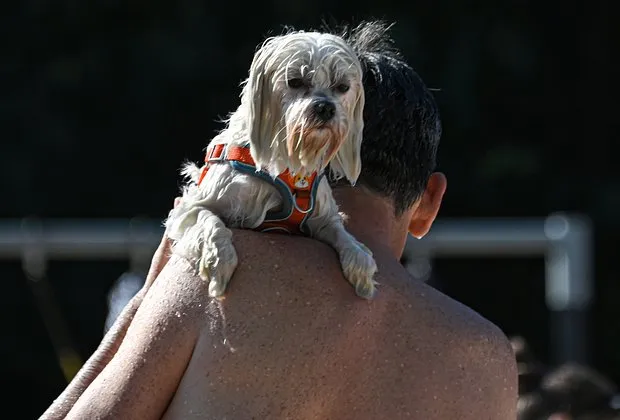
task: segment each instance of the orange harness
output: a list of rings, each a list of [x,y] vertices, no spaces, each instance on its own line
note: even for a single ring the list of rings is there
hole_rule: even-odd
[[[268,211],[263,223],[254,229],[263,232],[273,231],[307,235],[310,233],[306,223],[307,219],[314,211],[317,187],[323,175],[315,172],[308,176],[293,175],[287,170],[274,178],[265,171],[257,170],[255,163],[250,153],[249,145],[239,146],[224,144],[214,144],[207,148],[205,159],[205,165],[202,170],[198,182],[198,186],[202,182],[207,172],[212,164],[225,162],[231,165],[234,169],[246,174],[255,176],[273,185],[282,195],[282,209],[276,212]]]

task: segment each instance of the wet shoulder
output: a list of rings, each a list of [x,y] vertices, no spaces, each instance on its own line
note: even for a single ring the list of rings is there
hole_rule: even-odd
[[[264,290],[279,288],[292,294],[313,296],[318,293],[324,298],[327,291],[335,294],[341,299],[341,293],[348,294],[352,290],[342,275],[340,264],[335,250],[322,242],[306,237],[281,234],[258,233],[245,230],[234,230],[233,241],[239,257],[239,264],[229,291],[232,295],[237,289],[235,279],[254,285],[252,293],[259,294]]]
[[[496,325],[471,308],[457,301],[428,285],[410,278],[407,274],[402,274],[403,268],[394,266],[391,270],[384,269],[380,276],[391,276],[391,279],[399,278],[403,281],[396,281],[384,288],[379,298],[390,302],[390,306],[395,324],[393,328],[402,328],[420,335],[429,346],[440,348],[443,355],[453,354],[456,359],[479,360],[483,358],[495,358],[507,367],[512,363],[513,355],[509,341],[501,329]]]
[[[383,326],[374,330],[378,340],[385,344],[380,351],[387,357],[394,355],[400,356],[416,375],[411,377],[410,390],[403,398],[417,396],[434,414],[426,418],[514,418],[514,407],[516,407],[517,383],[516,361],[507,337],[498,327],[475,311],[425,284],[409,279],[403,282],[396,281],[382,289],[378,301],[384,300],[389,310],[389,316],[383,316]],[[391,280],[402,275],[399,267],[384,268],[381,276],[392,276]]]
[[[267,299],[277,291],[279,296],[287,296],[293,299],[304,299],[316,307],[331,306],[347,307],[352,304],[357,314],[365,309],[360,302],[365,302],[356,296],[342,275],[340,264],[335,251],[327,245],[309,238],[277,234],[262,234],[250,231],[235,230],[233,237],[239,257],[239,266],[229,288],[229,296],[238,291],[240,295],[255,299]],[[427,285],[411,278],[403,267],[392,258],[376,255],[379,268],[377,279],[380,284],[377,297],[366,305],[373,314],[381,315],[378,327],[387,331],[402,330],[421,335],[426,342],[445,347],[451,345],[463,352],[468,350],[472,356],[493,353],[505,355],[510,346],[506,337],[498,327],[475,311]]]

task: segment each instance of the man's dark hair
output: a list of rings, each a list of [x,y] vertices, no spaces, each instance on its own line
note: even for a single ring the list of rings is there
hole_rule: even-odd
[[[393,201],[396,215],[401,215],[423,194],[430,176],[435,169],[437,149],[442,131],[438,108],[432,95],[416,72],[406,63],[388,35],[390,26],[382,21],[365,22],[350,30],[345,30],[344,37],[357,53],[364,72],[363,83],[365,91],[364,126],[361,154],[362,166],[358,184]]]

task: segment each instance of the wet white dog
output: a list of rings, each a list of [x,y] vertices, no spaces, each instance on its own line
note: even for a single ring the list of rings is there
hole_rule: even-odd
[[[328,182],[323,174],[328,162],[333,175],[355,184],[361,169],[360,150],[362,141],[364,96],[361,66],[354,52],[342,38],[329,34],[314,32],[294,32],[268,39],[256,53],[241,95],[241,104],[228,120],[226,128],[210,142],[203,168],[187,163],[182,172],[190,180],[184,188],[181,204],[172,210],[166,222],[167,235],[173,240],[173,251],[196,263],[200,276],[209,282],[209,294],[214,297],[222,296],[238,262],[230,228],[245,228],[267,231],[281,230],[308,235],[331,245],[338,253],[345,278],[354,286],[357,294],[368,299],[374,295],[376,283],[373,279],[377,267],[371,252],[346,231]]]

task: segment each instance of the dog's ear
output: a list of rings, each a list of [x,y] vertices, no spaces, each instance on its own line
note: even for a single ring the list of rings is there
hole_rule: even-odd
[[[272,71],[267,66],[273,47],[273,40],[265,43],[256,53],[251,66],[247,82],[244,88],[242,102],[246,102],[246,110],[247,124],[252,156],[258,168],[271,162],[276,156],[272,147],[281,147],[282,142],[274,137],[282,135],[281,118],[281,106],[274,94],[273,77]]]
[[[363,112],[365,101],[364,89],[360,86],[358,90],[358,94],[350,112],[350,125],[348,133],[343,143],[337,152],[334,159],[330,164],[331,171],[337,178],[346,177],[349,182],[354,185],[358,179],[361,169],[361,147],[363,136],[363,129],[364,125],[363,118]]]

